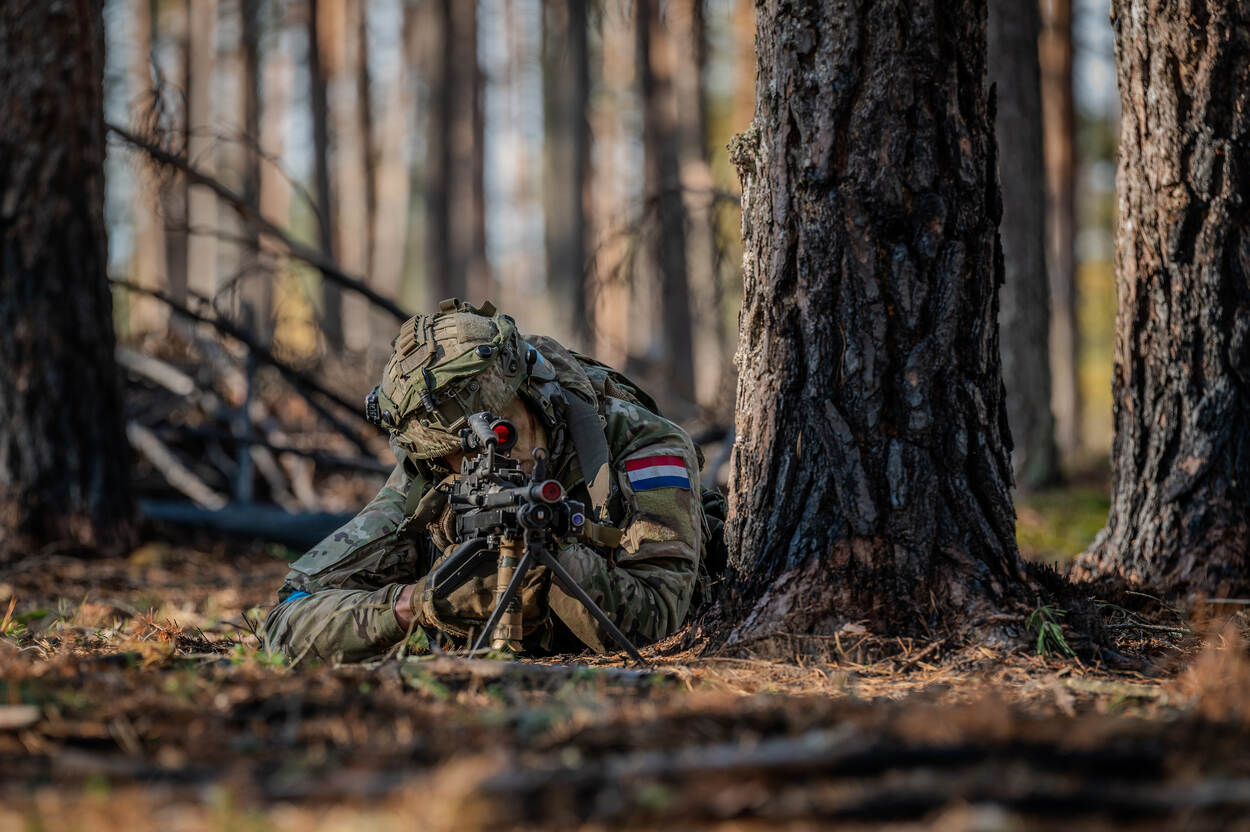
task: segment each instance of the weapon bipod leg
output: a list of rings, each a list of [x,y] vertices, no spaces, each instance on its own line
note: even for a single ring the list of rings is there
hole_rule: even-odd
[[[504,592],[497,600],[496,605],[473,646],[475,652],[484,649],[491,639],[496,627],[511,601],[515,597],[528,570],[535,565],[547,566],[557,584],[568,593],[574,596],[603,627],[626,653],[639,665],[646,666],[646,663],[635,646],[547,549],[542,543],[528,542],[524,554],[516,566],[515,571]]]

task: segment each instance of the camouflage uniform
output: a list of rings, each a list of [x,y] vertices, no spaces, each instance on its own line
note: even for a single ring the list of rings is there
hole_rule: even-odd
[[[649,399],[611,369],[572,354],[550,338],[530,336],[521,344],[536,347],[553,370],[560,389],[595,405],[610,456],[606,520],[621,532],[619,545],[609,547],[589,542],[562,545],[555,556],[615,623],[635,642],[649,642],[668,636],[680,626],[690,606],[706,530],[700,493],[700,455],[684,430],[655,413]],[[423,591],[423,578],[437,558],[453,549],[450,510],[445,509],[434,486],[452,473],[437,458],[419,459],[400,429],[391,440],[400,462],[377,496],[352,520],[295,562],[264,625],[265,646],[298,661],[311,657],[326,661],[355,661],[383,654],[407,636],[393,612],[396,598],[408,583]],[[571,647],[578,642],[596,650],[606,650],[612,642],[582,606],[550,581],[544,568],[532,570],[522,591],[528,645]],[[460,639],[486,619],[494,603],[494,576],[476,577],[442,601],[426,600],[417,619],[428,628]],[[560,431],[551,439],[549,471],[573,497],[590,505],[590,497],[574,444]]]

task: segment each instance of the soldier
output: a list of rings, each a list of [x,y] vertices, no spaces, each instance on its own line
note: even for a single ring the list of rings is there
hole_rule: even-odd
[[[658,414],[654,402],[626,378],[605,365],[572,353],[549,337],[520,335],[514,321],[488,303],[479,308],[451,299],[434,316],[418,315],[403,323],[374,399],[377,419],[388,428],[398,464],[378,495],[353,519],[295,562],[263,627],[266,646],[297,662],[309,657],[330,661],[356,661],[384,654],[419,628],[457,641],[480,629],[494,604],[494,576],[474,578],[442,600],[425,591],[425,577],[436,561],[454,549],[454,515],[439,484],[458,475],[462,454],[459,432],[469,414],[484,411],[512,420],[520,437],[513,452],[528,472],[536,446],[549,450],[548,471],[575,498],[599,512],[580,542],[561,546],[555,557],[630,639],[646,643],[668,636],[680,626],[690,606],[707,530],[700,493],[700,456],[687,433]],[[526,650],[607,649],[610,640],[579,602],[551,583],[545,569],[533,569],[522,587]]]

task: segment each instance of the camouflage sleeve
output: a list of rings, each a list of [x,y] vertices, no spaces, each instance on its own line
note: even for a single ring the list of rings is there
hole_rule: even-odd
[[[399,465],[375,498],[354,518],[294,562],[278,594],[279,602],[268,614],[263,630],[266,649],[284,653],[293,663],[311,655],[322,660],[355,661],[383,652],[404,636],[394,617],[393,600],[404,584],[417,581],[419,563],[414,542],[397,533],[409,488],[418,487]]]
[[[613,465],[630,513],[621,544],[609,557],[586,545],[563,546],[557,557],[574,578],[632,640],[651,643],[672,634],[681,625],[689,609],[695,583],[704,525],[699,490],[699,470],[692,444],[670,441],[662,447],[646,446]],[[610,638],[594,621],[579,602],[553,585],[550,600],[551,608],[585,644],[596,650],[616,649]]]
[[[292,665],[310,659],[326,662],[348,662],[359,661],[383,654],[406,636],[405,630],[399,625],[393,610],[394,600],[404,585],[392,584],[373,591],[359,590],[329,589],[285,600],[271,610],[264,625],[265,649],[284,654]]]

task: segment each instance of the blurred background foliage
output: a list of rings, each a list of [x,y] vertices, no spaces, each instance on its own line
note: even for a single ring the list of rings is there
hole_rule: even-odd
[[[627,371],[655,392],[668,413],[708,438],[709,478],[724,482],[734,400],[733,353],[740,296],[739,184],[726,145],[749,124],[754,105],[753,2],[742,0],[106,0],[106,117],[218,180],[299,243],[313,247],[410,313],[429,309],[448,287],[477,302],[482,287],[529,332],[547,332]],[[325,282],[320,271],[265,235],[251,234],[232,207],[115,137],[106,164],[111,274],[243,327],[278,359],[354,401],[372,386],[389,352],[395,320]],[[1077,274],[1082,444],[1063,461],[1067,486],[1018,498],[1021,545],[1028,554],[1060,560],[1084,549],[1105,518],[1115,300],[1112,239],[1118,105],[1107,0],[1075,0],[1072,10],[1073,90],[1076,112]],[[122,344],[168,361],[204,361],[209,328],[182,324],[165,305],[119,287],[115,317]],[[299,503],[348,511],[381,480],[366,470],[365,483],[328,496],[323,477]],[[225,398],[234,407],[266,384],[263,367]],[[201,427],[210,417],[166,412],[163,427]],[[206,450],[197,445],[180,449],[192,469]],[[290,422],[270,444],[299,439]],[[197,473],[222,485],[235,473],[218,471]],[[223,354],[243,366],[248,352],[233,346]],[[316,419],[293,405],[273,411]],[[374,461],[390,459],[373,436]]]

